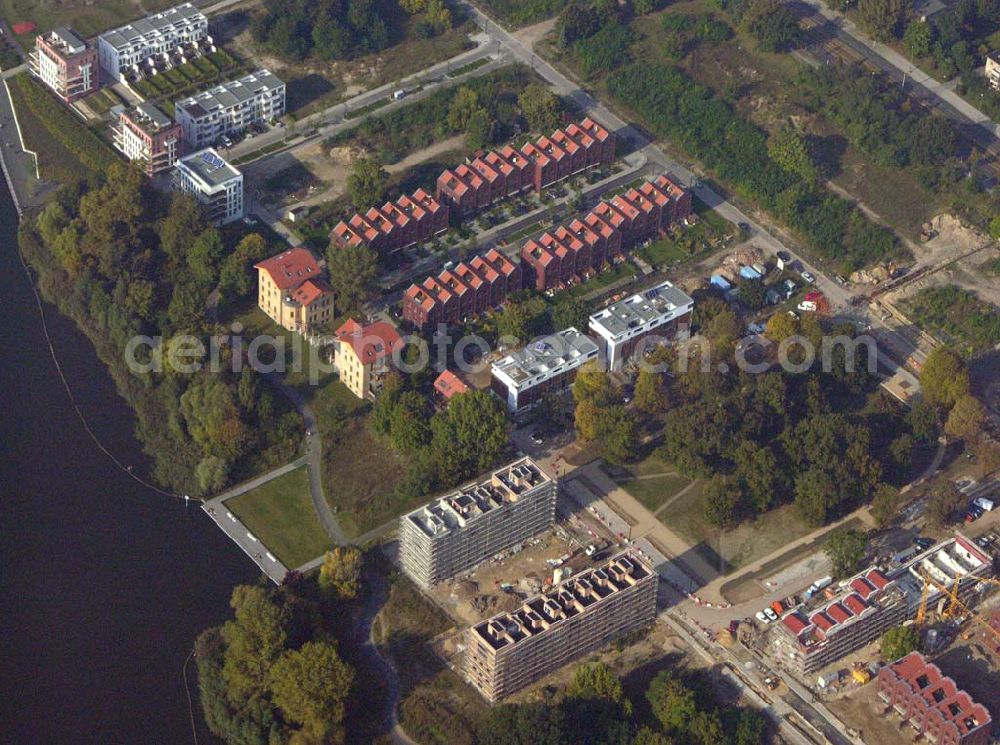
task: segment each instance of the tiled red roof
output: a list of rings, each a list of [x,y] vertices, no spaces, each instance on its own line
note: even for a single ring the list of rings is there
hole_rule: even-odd
[[[323,280],[318,278],[306,280],[299,287],[292,291],[292,297],[303,306],[308,306],[328,293],[332,292],[332,288]]]
[[[383,321],[378,321],[365,327],[350,318],[336,332],[337,339],[342,343],[350,344],[356,354],[364,365],[370,364],[390,355],[392,351],[402,346],[402,340],[396,328],[392,325]]]
[[[798,611],[794,611],[785,615],[781,620],[784,625],[796,636],[810,625],[807,621]]]
[[[832,628],[836,623],[828,617],[824,612],[817,612],[811,617],[810,621],[824,632]]]
[[[877,569],[872,569],[866,574],[866,578],[879,590],[884,589],[889,584],[889,580]]]
[[[875,588],[869,581],[862,577],[858,577],[851,582],[851,586],[861,598],[866,599],[875,591]]]
[[[296,287],[309,278],[319,276],[320,272],[319,266],[309,249],[298,247],[290,249],[270,258],[255,264],[255,268],[267,272],[279,289],[284,290]]]
[[[852,617],[852,613],[845,609],[843,605],[839,602],[835,602],[829,606],[826,610],[828,616],[838,623],[843,623]]]
[[[411,298],[419,304],[424,310],[429,311],[434,307],[436,301],[427,294],[425,290],[416,284],[412,284],[405,293],[406,297]]]
[[[467,384],[451,371],[446,369],[437,377],[434,383],[434,387],[446,400],[450,400],[454,396],[468,391],[469,389]]]
[[[859,615],[865,611],[868,607],[864,600],[856,594],[852,593],[846,597],[843,601],[844,604],[852,614]]]

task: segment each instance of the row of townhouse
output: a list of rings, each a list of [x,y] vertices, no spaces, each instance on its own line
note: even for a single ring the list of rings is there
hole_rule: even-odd
[[[692,208],[691,195],[663,174],[657,179],[600,203],[587,215],[525,244],[521,252],[526,284],[542,292],[557,288],[576,278],[585,278],[598,271],[606,264],[625,254],[635,245],[647,237],[656,236],[664,226],[683,220],[689,216]]]
[[[499,151],[492,151],[454,169],[446,169],[437,179],[437,197],[447,203],[461,216],[473,213],[520,192],[533,190],[539,192],[549,185],[595,165],[613,163],[615,156],[615,144],[613,136],[604,128],[588,117],[581,122],[556,131],[551,137],[541,137],[534,143],[528,143],[519,150],[509,145]]]
[[[408,196],[404,195],[394,203],[388,202],[380,208],[371,208],[364,214],[356,214],[347,222],[341,221],[335,226],[330,239],[339,247],[355,246],[364,244],[381,253],[395,252],[447,230],[449,222],[449,209],[422,188]]]
[[[623,255],[639,240],[658,233],[663,226],[688,218],[692,205],[690,194],[665,175],[600,204],[588,214],[526,243],[521,250],[519,264],[515,264],[494,249],[488,254],[443,272],[436,278],[428,278],[422,285],[412,284],[404,295],[402,308],[403,318],[424,332],[439,323],[453,323],[500,306],[511,292],[530,286],[544,292],[564,284],[576,277],[585,278],[599,271],[608,263]],[[497,262],[512,267],[505,272],[500,272]]]
[[[427,277],[421,285],[412,284],[404,295],[402,306],[403,319],[422,330],[434,328],[438,323],[455,324],[462,319],[498,306],[504,302],[508,295],[523,288],[523,275],[521,267],[494,248],[485,254],[441,272],[437,277]]]
[[[220,84],[175,103],[176,118],[182,129],[185,142],[191,147],[196,149],[209,146],[224,136],[239,133],[255,125],[277,118],[284,113],[286,104],[286,84],[267,69],[261,69],[235,80]]]
[[[151,58],[162,58],[183,46],[196,46],[204,42],[211,42],[208,33],[208,21],[205,15],[190,3],[186,3],[101,34],[98,39],[98,54],[101,66],[110,79],[120,81],[126,72],[138,69],[140,64]]]

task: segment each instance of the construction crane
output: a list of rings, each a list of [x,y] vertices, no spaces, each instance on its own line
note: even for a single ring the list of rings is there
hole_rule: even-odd
[[[954,580],[949,588],[936,581],[925,572],[921,572],[924,582],[924,588],[918,613],[918,624],[922,615],[926,616],[926,603],[929,592],[929,587],[932,586],[944,594],[948,596],[949,602],[942,614],[945,617],[951,617],[963,612],[983,628],[1000,643],[1000,630],[995,627],[988,621],[958,598],[959,579]],[[1000,586],[1000,581],[982,577],[974,576],[966,578],[971,580]]]
[[[915,621],[915,623],[918,628],[922,628],[925,622],[927,601],[929,596],[929,591],[931,586],[925,577],[922,589],[921,597]]]

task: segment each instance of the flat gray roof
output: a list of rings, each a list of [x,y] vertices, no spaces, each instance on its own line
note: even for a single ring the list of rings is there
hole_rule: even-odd
[[[240,171],[220,157],[214,148],[208,148],[183,157],[178,160],[178,167],[182,167],[207,184],[212,187],[221,185],[240,175]]]
[[[140,104],[136,107],[136,111],[132,118],[137,124],[144,125],[149,125],[151,129],[159,129],[167,127],[173,124],[173,120],[168,116],[153,103],[148,101]]]
[[[492,364],[493,369],[502,373],[516,384],[520,384],[535,376],[550,372],[563,365],[573,368],[589,355],[596,355],[598,351],[596,343],[573,327],[570,327],[554,334],[532,341],[525,347]]]
[[[52,30],[51,35],[55,41],[65,48],[67,52],[75,54],[82,51],[86,48],[86,44],[77,34],[67,27],[57,27]]]
[[[207,18],[194,6],[190,3],[186,3],[101,34],[100,38],[119,50],[128,46],[137,39],[156,33],[162,33],[179,25],[187,25],[186,21],[203,19],[207,24]]]
[[[615,303],[590,317],[590,325],[600,327],[610,338],[617,338],[625,334],[631,329],[640,327],[659,318],[682,314],[694,304],[692,298],[668,281]]]
[[[268,70],[262,69],[235,80],[221,84],[178,102],[176,107],[185,109],[192,117],[199,118],[212,111],[230,108],[240,103],[253,99],[258,93],[273,90],[285,85],[279,78]]]

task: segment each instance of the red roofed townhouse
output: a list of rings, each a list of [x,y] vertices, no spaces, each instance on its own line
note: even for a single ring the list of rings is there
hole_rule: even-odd
[[[438,178],[436,194],[437,199],[449,205],[451,209],[455,210],[459,216],[474,212],[476,208],[476,194],[469,184],[450,169],[446,169]]]
[[[484,280],[469,264],[462,262],[457,265],[451,272],[462,281],[465,285],[469,287],[474,296],[473,313],[479,314],[491,308],[491,297],[490,288]]]
[[[502,199],[506,196],[505,189],[505,179],[501,178],[500,173],[489,165],[481,158],[476,157],[469,166],[481,177],[485,184],[484,201],[479,207],[484,207]]]
[[[601,238],[600,250],[594,252],[594,259],[595,267],[609,261],[615,256],[621,254],[621,233],[596,212],[592,211],[585,216],[583,220],[584,224]]]
[[[495,268],[491,265],[481,256],[477,256],[468,264],[475,273],[483,279],[484,286],[488,288],[489,296],[488,307],[497,307],[504,301],[506,293],[505,287],[506,281]]]
[[[393,224],[398,236],[398,248],[404,248],[414,244],[418,240],[416,224],[410,217],[408,213],[401,209],[396,205],[390,202],[386,202],[381,209],[382,214],[386,216]]]
[[[383,375],[390,370],[393,353],[402,350],[403,342],[396,327],[384,320],[367,325],[363,325],[349,318],[335,333],[337,341],[334,362],[341,380],[355,396],[363,399],[374,398],[381,388]]]
[[[361,236],[363,242],[369,245],[373,250],[378,251],[386,250],[387,240],[384,234],[371,223],[369,219],[359,214],[355,214],[349,221],[349,227]]]
[[[496,269],[503,279],[505,296],[518,291],[524,287],[523,271],[520,265],[513,262],[495,248],[492,248],[486,253],[484,258]]]
[[[500,150],[499,155],[512,166],[512,171],[508,178],[508,195],[524,190],[534,189],[534,165],[518,150],[509,145]]]
[[[531,143],[526,143],[521,150],[523,157],[531,164],[533,169],[531,178],[533,186],[536,192],[541,192],[544,188],[558,179],[558,166],[543,152]]]
[[[627,249],[634,246],[640,234],[640,227],[642,219],[642,214],[635,205],[632,204],[621,195],[615,195],[610,202],[610,206],[617,211],[623,216],[624,220],[622,224],[623,236],[623,246]]]
[[[626,240],[626,218],[607,202],[599,202],[585,220],[590,225],[589,219],[592,214],[611,228],[612,234],[608,239],[608,260],[623,254],[631,247]]]
[[[541,292],[558,287],[561,267],[558,259],[552,251],[544,247],[538,242],[533,239],[525,243],[521,252],[522,265],[525,271],[526,281],[537,290]]]
[[[693,209],[692,196],[690,192],[679,185],[666,175],[661,175],[652,183],[671,198],[673,208],[670,222],[679,222],[689,217]]]
[[[575,257],[571,255],[569,249],[559,241],[550,233],[547,232],[538,238],[538,243],[545,249],[553,253],[557,260],[558,264],[558,284],[566,284],[574,276],[575,270]]]
[[[393,252],[402,247],[402,232],[390,218],[379,209],[372,207],[365,214],[365,219],[381,237],[374,240],[378,243],[378,251]]]
[[[418,203],[409,196],[403,195],[396,201],[396,208],[407,216],[412,223],[413,237],[413,241],[423,241],[429,239],[432,234],[432,222],[429,213]]]
[[[485,180],[473,169],[469,165],[462,163],[453,172],[468,185],[473,195],[472,205],[474,210],[484,208],[490,204],[491,192],[489,187]]]
[[[413,193],[412,197],[413,201],[420,205],[426,212],[431,222],[431,231],[433,235],[447,230],[449,223],[449,210],[447,205],[443,204],[436,198],[421,188]]]
[[[436,298],[424,288],[413,283],[405,292],[402,303],[402,312],[403,318],[419,330],[424,331],[434,327],[439,321],[441,310]]]
[[[139,164],[148,177],[173,168],[182,152],[181,126],[150,102],[140,104],[132,111],[121,110],[117,121],[111,127],[114,146],[128,159]]]
[[[909,724],[917,734],[938,745],[985,745],[989,744],[992,718],[986,707],[977,703],[935,664],[928,662],[920,652],[912,652],[906,656],[880,669],[876,685],[877,695],[885,705],[883,713],[887,715],[897,714],[901,719],[902,725]]]
[[[606,260],[606,249],[604,237],[599,234],[579,219],[574,219],[570,224],[568,229],[572,233],[585,244],[587,252],[590,258],[590,266],[592,270],[599,270]]]
[[[587,153],[579,143],[578,143],[563,130],[557,130],[551,137],[552,142],[559,148],[566,153],[570,161],[570,173],[575,173],[584,170],[590,165],[587,161]]]
[[[662,211],[660,206],[650,199],[638,189],[630,189],[624,196],[643,213],[644,225],[641,233],[646,236],[655,236],[659,234]]]
[[[338,247],[355,246],[361,245],[365,242],[361,234],[354,229],[345,222],[342,219],[335,227],[331,233],[331,239]]]
[[[60,27],[36,37],[34,49],[29,54],[29,71],[48,87],[66,104],[99,89],[100,83],[98,52],[68,28]]]
[[[657,231],[662,230],[663,227],[670,224],[673,220],[674,205],[669,195],[665,193],[652,182],[645,182],[640,186],[638,190],[641,195],[655,205],[655,219]]]
[[[565,133],[575,142],[579,145],[584,154],[587,167],[602,163],[602,146],[576,123],[572,123],[565,128]]]
[[[556,175],[554,180],[560,180],[569,176],[572,171],[572,160],[570,156],[550,139],[543,136],[538,139],[536,143],[536,148],[547,155],[555,165],[556,169],[555,171]]]
[[[580,240],[575,234],[565,226],[559,226],[553,233],[556,239],[568,248],[574,263],[574,273],[581,278],[588,276],[591,270],[591,253],[589,245]]]
[[[439,322],[449,325],[457,325],[460,317],[461,307],[461,302],[459,298],[435,278],[427,277],[423,284],[424,289],[436,299],[441,309]]]
[[[458,318],[464,320],[475,314],[475,293],[460,279],[450,270],[444,270],[438,275],[437,280],[438,284],[448,289],[454,296],[458,298],[459,304]]]
[[[519,177],[517,180],[517,185],[515,188],[512,180],[515,176],[515,171],[514,167],[496,152],[492,151],[481,158],[485,164],[497,174],[494,184],[495,200],[501,199],[519,190]]]
[[[450,370],[445,369],[435,380],[433,386],[436,392],[446,404],[455,396],[469,391],[469,387],[460,377]]]
[[[285,329],[308,334],[334,317],[334,292],[321,275],[320,267],[311,252],[304,248],[292,248],[255,265],[259,281],[258,306],[273,320]]]
[[[588,117],[583,120],[580,124],[580,128],[593,138],[597,142],[600,147],[601,157],[599,162],[606,164],[612,163],[615,158],[615,145],[614,136],[609,133],[605,128],[598,124]]]

